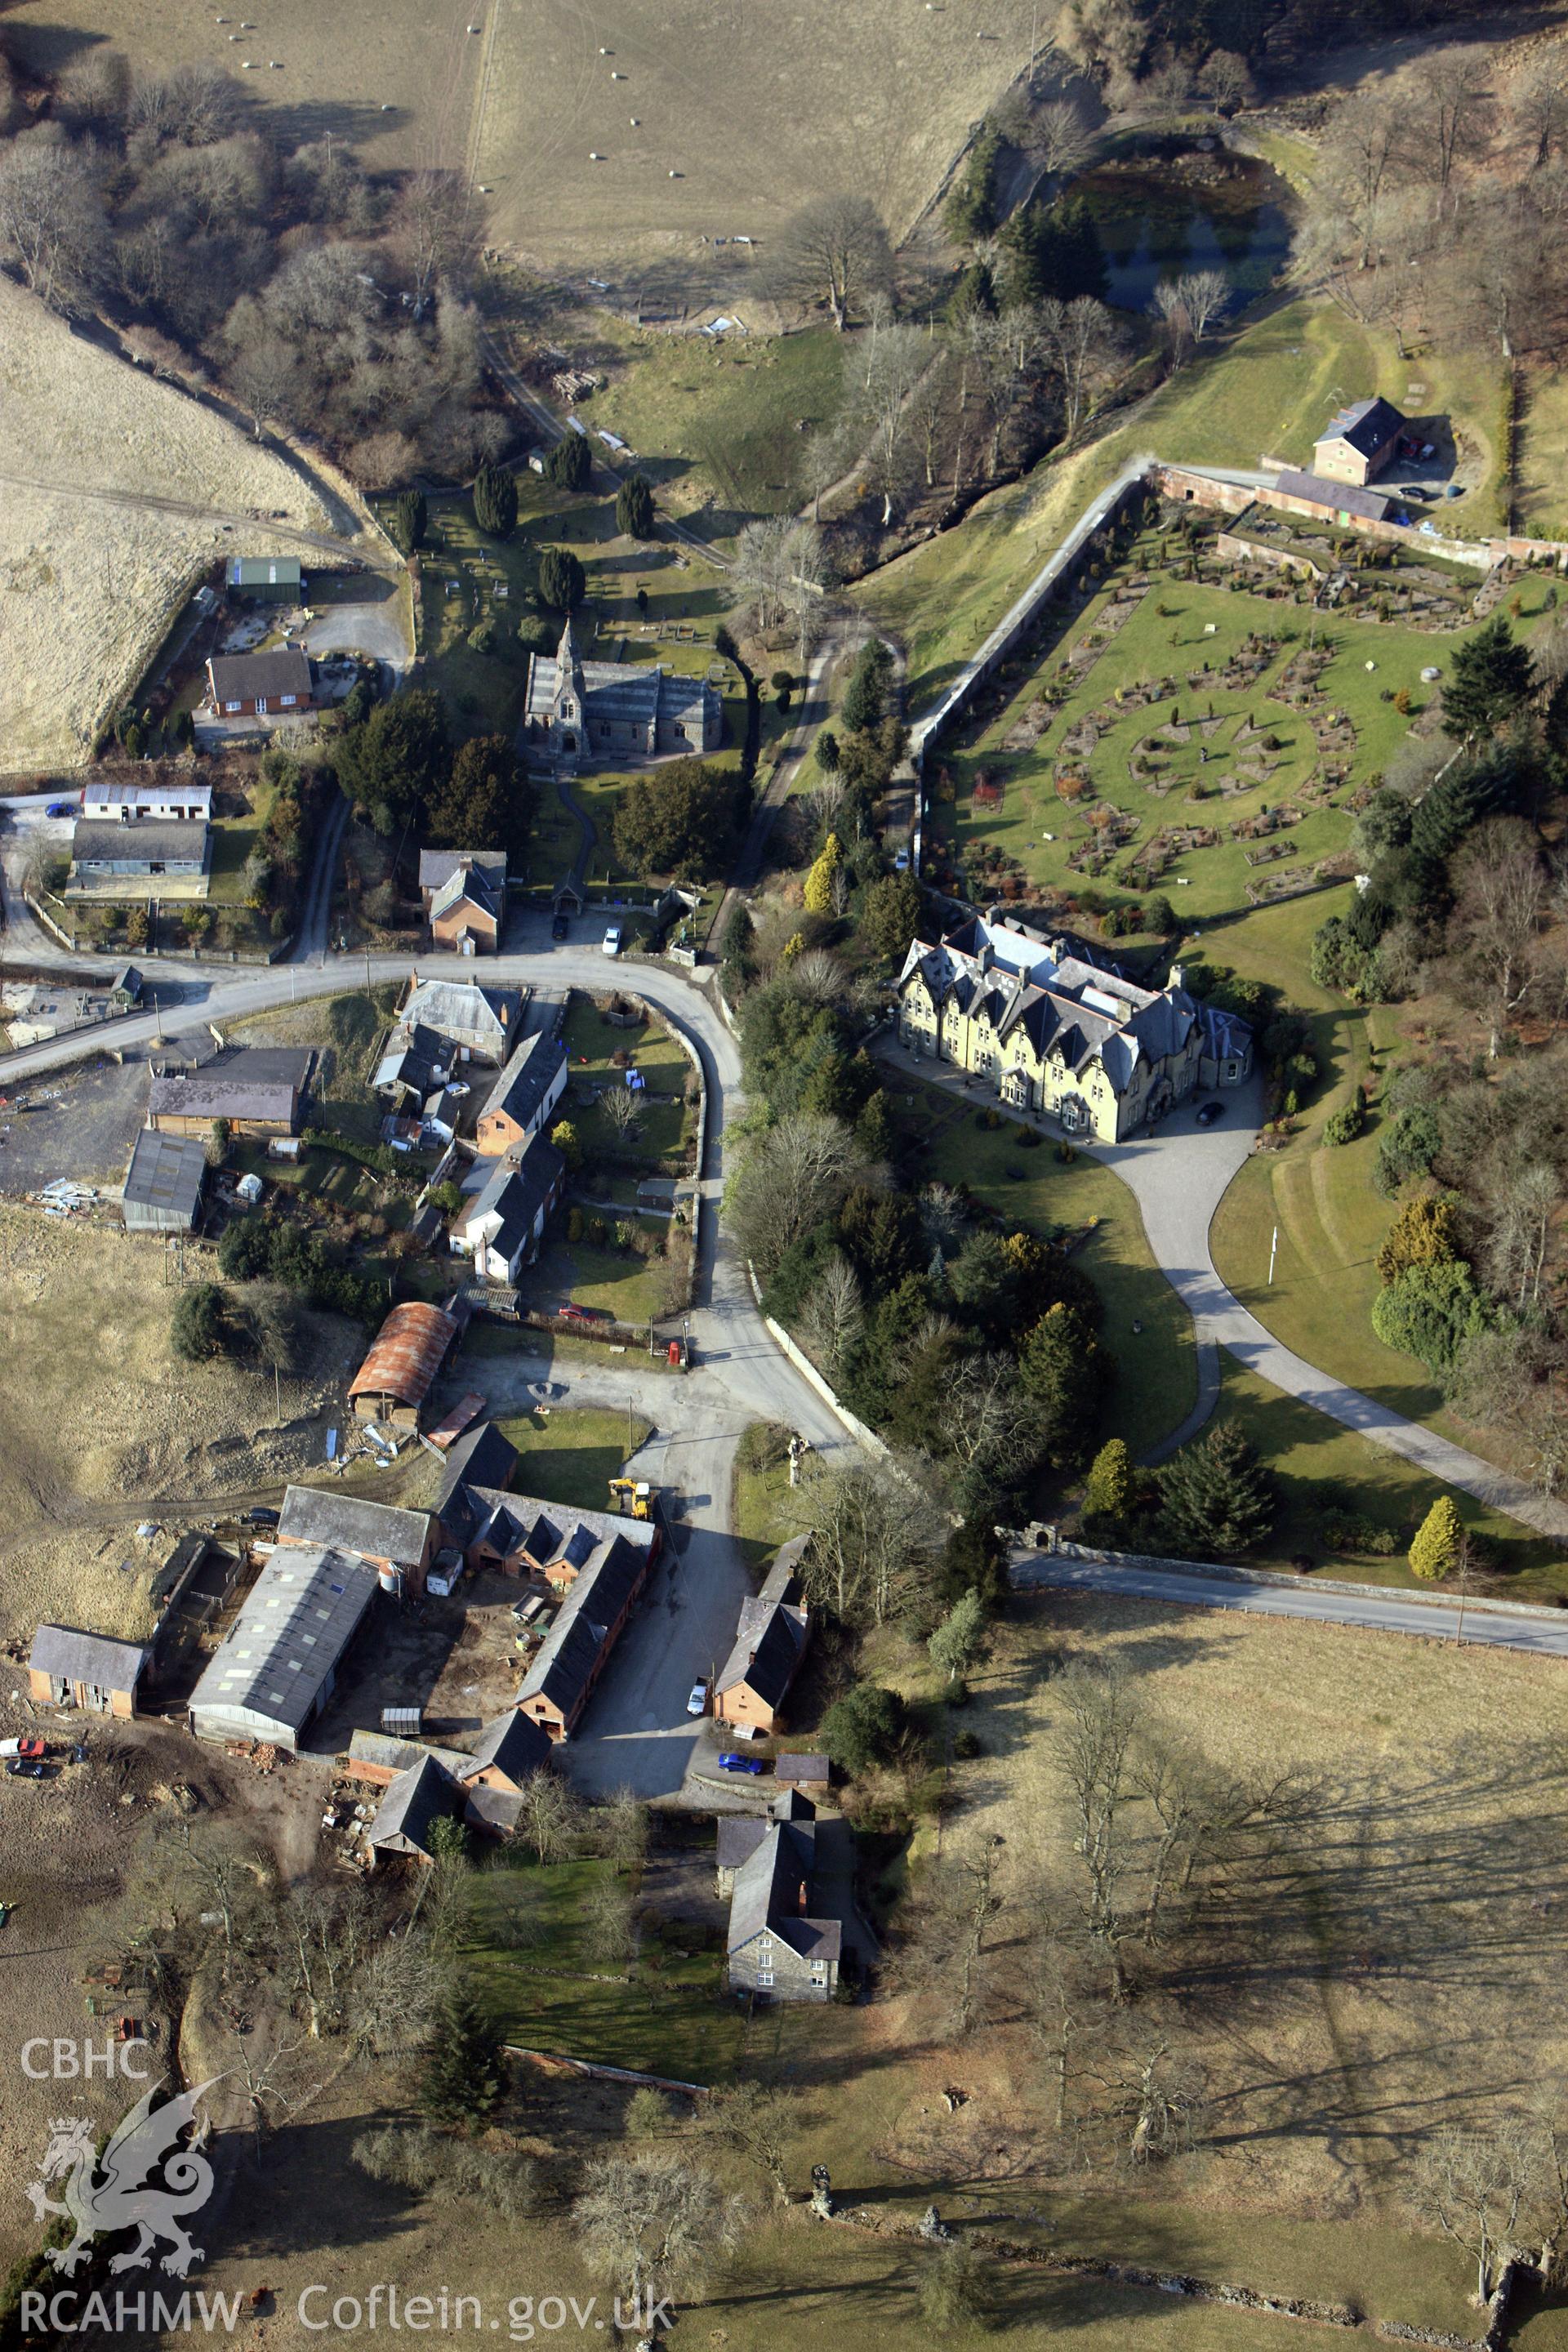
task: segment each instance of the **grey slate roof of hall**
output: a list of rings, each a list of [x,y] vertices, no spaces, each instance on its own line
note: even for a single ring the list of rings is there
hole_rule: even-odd
[[[400,1566],[414,1566],[424,1557],[433,1515],[382,1504],[340,1490],[290,1484],[286,1489],[278,1531],[279,1541],[310,1546],[328,1546],[363,1557],[388,1559]]]
[[[1384,520],[1395,501],[1389,494],[1370,488],[1342,483],[1303,470],[1288,469],[1279,474],[1274,487],[1278,493],[1369,520]]]
[[[467,866],[499,889],[505,887],[508,862],[505,851],[479,851],[422,848],[418,865],[418,887],[423,890],[437,890],[455,874]]]
[[[647,724],[658,717],[673,719],[694,709],[705,709],[710,698],[717,699],[716,690],[703,678],[667,670],[660,664],[619,664],[588,661],[579,665],[585,711],[590,719]],[[528,693],[528,716],[552,711],[560,690],[560,664],[555,656],[535,656],[531,665]]]
[[[310,694],[313,686],[310,656],[297,648],[279,648],[266,652],[211,656],[209,667],[215,699],[220,704],[229,699],[250,700],[290,694]]]
[[[132,1690],[148,1661],[150,1647],[63,1625],[45,1622],[37,1627],[29,1655],[29,1666],[62,1679],[90,1684],[108,1690]]]
[[[127,823],[113,819],[77,818],[72,834],[72,858],[77,864],[110,862],[122,863],[200,864],[205,860],[210,829],[205,818],[147,818]]]
[[[538,1030],[522,1041],[501,1070],[479,1114],[480,1119],[505,1114],[520,1126],[526,1126],[538,1110],[567,1058],[564,1039]]]
[[[454,871],[433,891],[430,908],[432,921],[464,901],[498,921],[502,886],[493,885],[487,875],[475,869],[459,867]]]

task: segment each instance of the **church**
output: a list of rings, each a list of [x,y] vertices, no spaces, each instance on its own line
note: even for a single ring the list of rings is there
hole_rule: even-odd
[[[570,767],[710,751],[721,743],[723,723],[722,700],[716,688],[702,679],[667,672],[663,666],[584,661],[569,615],[555,656],[531,656],[526,689],[522,749]]]

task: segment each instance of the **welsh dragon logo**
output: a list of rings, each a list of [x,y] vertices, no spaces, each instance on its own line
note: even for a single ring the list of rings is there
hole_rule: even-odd
[[[75,2223],[75,2234],[69,2245],[45,2250],[50,2264],[68,2276],[80,2265],[98,2234],[135,2228],[138,2242],[110,2261],[110,2273],[149,2268],[153,2250],[165,2242],[171,2248],[159,2265],[164,2273],[183,2278],[205,2252],[193,2242],[180,2218],[203,2208],[214,2186],[213,2168],[199,2149],[206,2133],[205,2121],[194,2148],[176,2145],[214,2078],[153,2110],[155,2084],[121,2122],[101,2154],[95,2158],[93,2124],[86,2117],[55,2118],[38,2179],[25,2189],[37,2217],[67,2216]],[[64,2201],[50,2199],[47,2185],[64,2179]],[[162,2179],[149,2186],[155,2171]]]

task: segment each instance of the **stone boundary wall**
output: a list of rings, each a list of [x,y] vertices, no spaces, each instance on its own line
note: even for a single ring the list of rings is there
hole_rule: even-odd
[[[777,1346],[857,1442],[879,1456],[887,1459],[889,1450],[884,1441],[845,1407],[819,1370],[780,1324],[763,1312],[764,1326]],[[751,1260],[746,1261],[747,1277],[760,1312],[763,1307],[763,1292]]]

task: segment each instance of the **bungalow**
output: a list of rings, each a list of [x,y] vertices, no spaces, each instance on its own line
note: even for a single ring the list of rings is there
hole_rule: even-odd
[[[130,1718],[137,1715],[139,1685],[152,1656],[152,1648],[58,1624],[46,1623],[38,1626],[28,1659],[30,1697],[37,1704]]]
[[[349,1396],[357,1418],[418,1428],[428,1396],[459,1328],[456,1318],[425,1301],[403,1301],[390,1311],[350,1386]]]
[[[213,712],[225,718],[256,715],[285,715],[308,709],[313,703],[313,672],[308,655],[293,647],[235,656],[213,656],[207,660],[208,702]]]
[[[276,1538],[279,1547],[331,1548],[358,1557],[375,1570],[384,1591],[418,1596],[437,1546],[437,1522],[433,1513],[395,1507],[335,1489],[290,1485],[286,1489]]]
[[[518,1157],[498,1161],[481,1192],[473,1198],[452,1233],[452,1249],[469,1257],[481,1279],[505,1284],[514,1283],[521,1268],[536,1257],[546,1221],[558,1202],[566,1167],[563,1156],[545,1137],[536,1134]]]
[[[816,1866],[816,1821],[807,1801],[800,1800],[811,1816],[773,1820],[751,1854],[734,1870],[726,1954],[729,1989],[758,1999],[826,2002],[837,1986],[842,1937],[840,1920],[811,1913],[812,1885]]]
[[[465,955],[498,953],[505,910],[508,866],[504,853],[426,850],[419,858],[419,886],[433,947]]]
[[[247,1137],[288,1137],[299,1132],[313,1057],[309,1048],[245,1048],[219,1057],[190,1075],[154,1076],[150,1089],[148,1125],[159,1133],[205,1138],[215,1122],[223,1120],[233,1135]]]
[[[1331,481],[1363,487],[1381,474],[1397,453],[1399,440],[1406,426],[1405,417],[1388,400],[1376,396],[1353,403],[1336,414],[1313,446],[1313,472]]]
[[[486,1157],[498,1157],[536,1136],[548,1121],[564,1090],[569,1063],[563,1038],[539,1030],[522,1041],[504,1066],[480,1110],[474,1134],[478,1151]]]
[[[66,897],[205,898],[210,887],[209,858],[210,829],[205,818],[151,818],[129,823],[82,816],[73,825],[71,859],[66,887]]]

